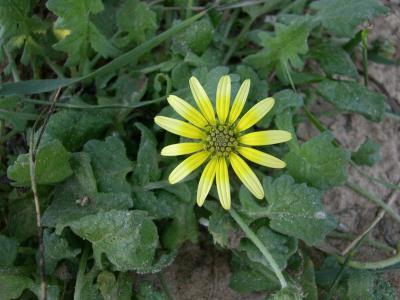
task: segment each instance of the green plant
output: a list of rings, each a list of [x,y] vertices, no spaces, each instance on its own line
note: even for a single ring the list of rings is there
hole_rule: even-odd
[[[0,291],[2,299],[102,299],[168,299],[172,297],[161,274],[162,292],[146,281],[133,290],[135,274],[162,273],[166,266],[173,264],[179,250],[187,242],[197,243],[200,235],[232,254],[230,287],[240,292],[268,291],[271,299],[348,299],[395,299],[394,290],[377,271],[399,267],[400,257],[398,253],[383,261],[361,262],[353,258],[362,243],[392,250],[389,246],[367,238],[368,233],[386,213],[400,223],[400,216],[392,206],[394,200],[387,202],[357,186],[349,177],[348,169],[363,165],[372,166],[380,159],[379,144],[368,138],[355,153],[345,149],[312,111],[317,99],[324,99],[339,114],[358,114],[373,122],[380,122],[387,117],[400,118],[388,110],[386,95],[369,87],[368,60],[395,64],[387,50],[384,54],[378,43],[368,46],[369,28],[364,26],[366,21],[389,11],[379,0],[261,1],[220,1],[202,6],[204,1],[74,0],[2,0],[0,4],[0,55],[2,83],[0,89]],[[259,201],[233,175],[230,182],[231,204],[219,207],[217,189],[210,188],[204,207],[196,207],[196,191],[199,172],[195,172],[173,186],[166,179],[179,160],[159,155],[163,146],[186,141],[159,129],[153,122],[154,116],[179,117],[167,104],[167,97],[173,93],[195,106],[196,101],[190,93],[189,78],[197,77],[214,103],[218,80],[223,77],[232,89],[232,103],[241,83],[251,81],[246,108],[256,104],[269,112],[260,114],[258,129],[272,128],[291,133],[292,139],[286,143],[267,147],[266,151],[284,159],[273,161],[284,169],[272,171],[255,165],[251,180],[257,177],[263,183],[243,180]],[[344,185],[381,207],[380,217],[342,253],[327,245],[328,235],[340,236],[334,217],[325,211],[321,199],[327,190]],[[297,126],[308,121],[321,133],[302,143],[296,137]],[[398,185],[369,176],[371,181],[398,191]],[[241,231],[245,235],[233,246],[229,238]],[[314,258],[313,246],[322,251],[323,263]],[[241,161],[234,157],[233,167],[240,178]],[[219,119],[228,119],[228,114],[217,108]],[[271,96],[275,101],[257,102]],[[207,230],[200,230],[199,219]],[[264,21],[266,15],[274,17]]]

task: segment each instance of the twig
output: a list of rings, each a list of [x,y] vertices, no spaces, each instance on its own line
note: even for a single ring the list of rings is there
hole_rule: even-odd
[[[29,156],[31,186],[34,198],[36,217],[36,221],[37,229],[39,244],[39,259],[40,281],[40,300],[47,300],[47,291],[45,275],[44,245],[43,238],[43,228],[41,224],[41,219],[40,204],[37,190],[36,177],[35,175],[36,171],[35,159],[34,138],[34,133],[32,130],[30,139]]]
[[[53,105],[48,109],[47,116],[41,129],[38,137],[35,144],[35,131],[39,123],[40,118],[38,118],[33,127],[31,132],[29,146],[29,161],[30,171],[31,187],[33,194],[35,207],[36,217],[36,222],[38,235],[39,245],[39,260],[40,282],[40,300],[47,300],[47,288],[45,274],[45,250],[43,238],[43,227],[41,223],[41,215],[40,204],[37,187],[36,176],[36,157],[40,143],[42,137],[51,114],[54,110],[55,106],[54,105],[58,98],[59,93],[61,89],[58,89],[53,100]]]
[[[364,241],[374,248],[389,252],[392,254],[396,254],[396,249],[390,246],[383,242],[370,238],[368,238]],[[328,234],[329,238],[342,239],[352,241],[356,236],[354,234],[341,232],[337,231],[334,231]]]
[[[355,239],[341,252],[343,256],[347,254],[353,248],[354,248],[357,243],[362,239],[380,222],[384,216],[386,212],[384,209],[381,209],[376,217],[372,223]],[[387,204],[389,207],[395,203],[396,199],[396,192],[397,191],[393,190],[390,195]]]

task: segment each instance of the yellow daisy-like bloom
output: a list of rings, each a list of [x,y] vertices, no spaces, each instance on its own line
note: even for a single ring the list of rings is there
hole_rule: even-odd
[[[189,79],[190,88],[199,110],[177,96],[172,95],[168,96],[168,102],[176,112],[190,123],[175,119],[162,116],[155,116],[155,123],[166,130],[178,135],[196,140],[194,142],[180,143],[167,146],[162,149],[161,155],[172,156],[191,154],[173,170],[169,176],[169,183],[174,184],[179,182],[203,164],[207,162],[200,179],[197,192],[197,205],[202,206],[210,190],[215,177],[219,198],[223,209],[230,209],[231,202],[228,168],[230,164],[238,177],[254,196],[259,199],[264,198],[264,191],[258,178],[241,156],[255,163],[272,168],[284,168],[286,164],[282,160],[248,146],[270,145],[285,142],[291,139],[290,132],[279,130],[258,131],[242,134],[263,118],[271,109],[275,102],[273,98],[267,98],[260,101],[239,119],[250,89],[250,80],[248,79],[243,82],[231,106],[231,82],[229,76],[223,76],[219,81],[216,94],[216,116],[211,102],[204,89],[195,77]]]

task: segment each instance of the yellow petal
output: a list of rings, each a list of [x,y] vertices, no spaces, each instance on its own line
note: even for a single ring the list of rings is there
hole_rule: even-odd
[[[170,132],[181,136],[196,139],[201,139],[206,138],[206,136],[204,132],[198,128],[188,123],[175,119],[162,116],[156,116],[154,120],[157,125]]]
[[[261,184],[259,180],[255,174],[244,160],[240,156],[233,152],[231,152],[230,156],[230,160],[232,167],[239,178],[248,189],[256,198],[261,199],[264,197],[264,191]]]
[[[291,133],[287,131],[279,130],[269,130],[265,131],[259,131],[246,134],[242,136],[238,139],[240,143],[247,145],[255,146],[260,145],[268,145],[282,143],[290,140],[291,138]]]
[[[275,100],[272,98],[267,98],[263,100],[262,100],[256,104],[241,118],[236,127],[236,131],[239,132],[243,131],[249,128],[255,124],[263,118],[272,108],[274,104]]]
[[[199,152],[192,155],[187,158],[176,167],[171,173],[168,178],[170,183],[173,184],[177,183],[182,180],[201,165],[209,156],[210,154],[209,152],[201,151],[203,152]]]
[[[199,108],[203,115],[207,120],[210,124],[215,125],[216,123],[214,110],[211,102],[205,91],[199,82],[196,78],[192,76],[189,81],[190,88],[192,92],[194,98]]]
[[[171,95],[168,97],[168,101],[171,106],[177,113],[190,122],[195,125],[201,128],[202,128],[208,124],[207,121],[200,112],[187,102],[180,98],[174,95]]]
[[[210,161],[206,166],[201,176],[198,187],[197,194],[197,203],[200,208],[203,204],[211,188],[216,173],[217,159],[218,158],[214,158],[210,160]]]
[[[229,111],[231,92],[231,81],[229,75],[226,75],[221,77],[218,84],[216,95],[216,108],[219,120],[223,125],[228,117]]]
[[[252,148],[239,146],[238,148],[237,146],[237,151],[243,156],[249,160],[253,162],[267,167],[274,168],[283,168],[287,165],[286,164],[285,162],[273,156],[258,150]]]
[[[220,157],[218,160],[216,168],[216,181],[217,189],[219,197],[221,204],[224,209],[229,210],[231,205],[231,197],[230,192],[229,177],[227,165],[225,158]]]
[[[247,79],[242,84],[236,96],[231,109],[229,116],[229,124],[233,124],[237,119],[241,113],[243,108],[245,104],[249,93],[250,87],[250,81],[251,80]]]
[[[201,143],[180,143],[176,144],[168,145],[161,150],[161,155],[166,156],[175,156],[189,154],[196,152],[203,149],[204,147],[205,146]]]

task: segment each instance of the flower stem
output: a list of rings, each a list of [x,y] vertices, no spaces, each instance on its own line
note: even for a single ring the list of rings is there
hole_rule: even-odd
[[[389,112],[385,112],[385,117],[387,117],[397,121],[400,121],[400,115],[393,113]]]
[[[383,260],[372,262],[366,262],[354,261],[350,260],[347,264],[349,266],[356,269],[365,269],[369,270],[380,269],[386,268],[394,265],[400,263],[400,255],[397,255]],[[338,261],[342,263],[345,261],[342,257],[337,257]]]
[[[239,225],[246,235],[254,244],[260,251],[263,255],[271,267],[278,279],[281,285],[282,289],[288,286],[287,282],[275,260],[274,259],[271,254],[265,246],[256,235],[247,225],[243,220],[239,214],[232,208],[228,211],[237,224]]]
[[[82,255],[81,256],[80,262],[75,285],[74,300],[80,300],[81,298],[81,293],[83,286],[84,277],[88,258],[89,254],[89,244],[85,244]]]

